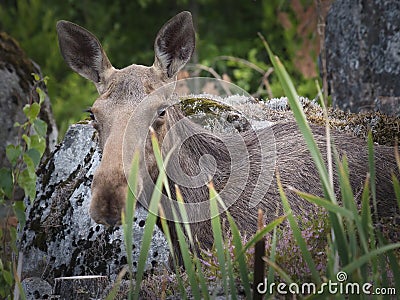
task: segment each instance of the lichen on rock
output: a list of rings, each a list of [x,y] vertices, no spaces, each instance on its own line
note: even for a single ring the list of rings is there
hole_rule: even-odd
[[[90,124],[77,124],[71,126],[62,142],[38,171],[37,197],[32,206],[28,201],[26,210],[27,222],[25,228],[20,232],[21,238],[20,248],[23,253],[23,277],[38,276],[51,282],[54,278],[62,276],[87,275],[107,275],[113,280],[127,262],[122,229],[118,227],[108,229],[101,225],[97,224],[89,217],[88,210],[91,196],[90,187],[94,172],[100,161],[101,155],[97,146],[96,133]],[[168,260],[169,253],[165,239],[160,230],[156,227],[147,263],[147,270],[162,267]],[[147,212],[144,208],[138,207],[135,213],[133,261],[137,261]]]

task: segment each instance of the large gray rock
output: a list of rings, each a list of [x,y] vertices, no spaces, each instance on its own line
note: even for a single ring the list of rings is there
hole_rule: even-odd
[[[23,290],[25,291],[25,295],[27,300],[42,299],[49,299],[52,294],[52,290],[53,290],[52,286],[46,281],[40,278],[36,277],[31,277],[33,278],[27,278],[25,279],[21,282]]]
[[[22,278],[29,277],[38,277],[46,279],[50,282],[57,277],[83,275],[108,275],[112,281],[127,263],[122,229],[118,227],[107,229],[103,226],[97,224],[90,218],[88,211],[91,195],[90,187],[94,172],[99,163],[101,156],[97,148],[96,133],[90,124],[77,124],[70,127],[63,141],[44,164],[38,169],[37,196],[33,204],[27,203],[26,217],[27,221],[25,228],[20,232],[21,238],[20,249],[23,254],[23,263]],[[169,254],[166,241],[161,231],[157,227],[154,232],[151,248],[148,254],[147,269],[162,267],[168,260]],[[135,214],[134,233],[133,239],[134,243],[133,257],[135,269],[139,253],[147,212],[144,208],[138,207]]]
[[[15,40],[3,32],[0,32],[0,141],[0,167],[8,165],[5,155],[5,149],[8,144],[16,144],[18,135],[19,128],[14,127],[15,122],[23,123],[27,120],[22,109],[26,104],[32,101],[38,102],[38,96],[32,73],[41,74],[40,68],[28,58]],[[39,117],[46,122],[48,126],[47,137],[47,149],[46,154],[49,154],[55,147],[57,140],[58,133],[52,112],[49,98],[47,95],[40,111]],[[40,85],[41,90],[46,91],[46,86]]]
[[[335,0],[328,14],[325,35],[326,56],[328,81],[334,105],[344,110],[349,110],[353,112],[370,111],[378,110],[386,114],[400,116],[400,12],[400,1],[394,0],[371,0],[367,1],[355,0]]]

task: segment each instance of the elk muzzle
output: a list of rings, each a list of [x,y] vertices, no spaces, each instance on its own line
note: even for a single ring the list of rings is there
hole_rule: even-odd
[[[94,175],[91,188],[92,196],[89,211],[91,218],[98,223],[110,226],[120,225],[121,221],[121,214],[125,207],[126,196],[128,189],[127,179],[124,171],[122,157],[122,132],[111,132],[112,133],[107,139],[102,150],[103,153],[101,161]]]
[[[89,213],[92,219],[97,223],[111,226],[120,225],[121,221],[121,214],[125,206],[126,197],[128,188],[126,178],[122,170],[105,170],[101,168],[95,173],[92,184],[92,198],[89,210]]]

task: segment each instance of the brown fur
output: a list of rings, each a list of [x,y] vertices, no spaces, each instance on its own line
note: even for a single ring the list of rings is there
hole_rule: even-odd
[[[125,126],[134,110],[149,93],[166,84],[175,80],[177,72],[183,67],[190,58],[194,48],[194,32],[190,13],[184,12],[179,14],[166,23],[158,34],[155,43],[155,63],[150,67],[132,65],[120,70],[113,68],[97,39],[91,33],[77,25],[61,20],[57,25],[61,51],[66,61],[72,69],[95,83],[100,95],[93,105],[92,110],[95,117],[94,124],[99,133],[100,144],[103,154],[101,163],[94,176],[92,187],[92,199],[90,209],[90,215],[96,222],[108,225],[119,224],[121,212],[124,208],[127,189],[127,184],[123,169],[122,146]],[[276,157],[276,168],[270,172],[278,170],[291,205],[296,214],[312,216],[314,206],[295,195],[288,187],[292,186],[298,189],[312,194],[323,195],[318,174],[302,137],[295,123],[280,123],[259,132],[250,131],[243,133],[250,160],[250,177],[243,191],[231,208],[230,212],[243,232],[254,233],[256,229],[258,207],[265,211],[266,221],[270,221],[278,214],[282,213],[281,203],[275,179],[256,207],[249,209],[248,202],[261,171],[260,139],[268,139],[272,129],[275,137]],[[218,191],[222,191],[230,175],[231,160],[226,147],[219,138],[208,133],[186,119],[182,124],[182,130],[191,133],[197,133],[184,143],[179,150],[180,163],[186,173],[193,176],[199,172],[199,159],[208,152],[215,158],[218,168],[213,180]],[[394,192],[391,183],[391,172],[396,170],[393,149],[385,146],[375,146],[376,157],[378,212],[381,216],[391,216],[397,213]],[[333,139],[340,155],[346,154],[349,162],[351,184],[354,189],[357,201],[368,171],[367,147],[364,141],[347,135],[334,133]],[[146,157],[141,157],[141,164],[138,187],[141,197],[148,199],[158,172],[156,163],[148,137],[141,136],[139,128],[130,133],[134,149],[146,144]],[[161,145],[166,134],[173,125],[182,120],[183,114],[177,106],[172,106],[157,117],[153,126]],[[212,242],[212,235],[209,221],[191,224],[193,233],[203,246],[210,246]],[[207,186],[196,188],[181,187],[184,200],[191,203],[207,201],[209,194]],[[323,128],[312,126],[318,144],[325,158],[325,140]],[[147,108],[140,117],[144,120],[149,120],[164,104],[159,102],[159,106]],[[177,135],[172,138],[174,143],[180,144],[181,135]],[[148,171],[152,180],[147,180],[143,174]],[[338,187],[336,174],[334,187]],[[175,145],[165,145],[167,150]]]

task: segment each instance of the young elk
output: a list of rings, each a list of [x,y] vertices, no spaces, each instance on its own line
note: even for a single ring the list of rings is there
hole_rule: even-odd
[[[94,83],[100,95],[91,108],[93,124],[98,132],[102,159],[93,179],[90,215],[98,223],[114,226],[120,223],[121,212],[124,208],[128,187],[124,166],[129,165],[134,151],[138,149],[141,154],[137,195],[146,205],[158,174],[158,170],[148,133],[151,124],[165,155],[172,150],[173,154],[167,167],[172,195],[174,199],[174,184],[179,185],[184,200],[188,206],[192,232],[202,246],[209,247],[213,241],[207,206],[209,195],[207,184],[211,178],[242,232],[255,233],[257,224],[257,209],[261,208],[265,212],[266,223],[282,212],[276,179],[277,169],[294,213],[312,217],[314,206],[301,199],[287,187],[291,186],[312,194],[323,195],[317,171],[302,136],[294,123],[279,123],[258,131],[250,130],[243,133],[218,136],[207,131],[185,118],[178,105],[170,100],[173,91],[158,94],[153,92],[177,80],[177,73],[190,59],[195,46],[195,35],[190,12],[182,12],[171,19],[159,31],[154,44],[155,60],[152,66],[132,65],[120,70],[113,67],[96,37],[88,31],[78,25],[65,21],[58,22],[57,29],[61,52],[66,62],[73,70]],[[391,174],[396,168],[393,148],[376,145],[375,150],[377,181],[378,214],[384,218],[397,214],[395,197],[391,181]],[[367,147],[364,141],[344,134],[333,133],[333,139],[339,155],[346,154],[349,164],[351,184],[357,196],[363,185],[368,171]],[[323,128],[313,126],[312,130],[324,156],[325,140]],[[337,175],[333,180],[337,188]],[[172,233],[175,226],[170,226]]]

